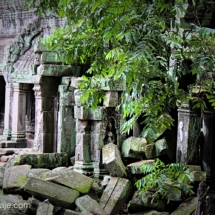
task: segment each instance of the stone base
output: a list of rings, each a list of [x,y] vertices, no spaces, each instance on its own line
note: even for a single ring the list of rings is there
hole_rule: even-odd
[[[16,142],[14,141],[7,141],[1,140],[0,144],[0,148],[16,148]]]
[[[26,148],[27,146],[27,139],[25,138],[14,138],[10,140],[16,142],[16,148]]]
[[[76,161],[73,169],[75,171],[85,175],[93,175],[94,170],[93,165],[93,163],[85,163],[81,161]]]

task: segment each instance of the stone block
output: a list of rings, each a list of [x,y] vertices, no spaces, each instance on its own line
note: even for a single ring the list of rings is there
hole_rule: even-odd
[[[26,175],[28,177],[34,177],[44,179],[46,178],[48,173],[52,171],[48,169],[37,168],[39,169],[30,169]]]
[[[206,172],[202,171],[192,171],[191,173],[193,180],[194,181],[201,182],[202,181],[206,181]]]
[[[102,195],[99,201],[100,206],[102,207],[107,215],[114,215],[118,214],[121,208],[127,199],[131,191],[132,187],[131,183],[128,179],[112,177],[109,182]]]
[[[114,176],[122,177],[127,175],[125,167],[121,159],[121,157],[120,152],[118,148],[115,144],[111,143],[110,143],[106,145],[105,145],[102,150],[102,155],[103,163],[107,171],[109,172]]]
[[[167,181],[163,184],[163,188],[167,190],[169,190],[166,194],[166,198],[170,200],[171,201],[182,201],[183,196],[182,195],[182,190],[180,189],[180,185],[176,185],[172,182],[171,181]]]
[[[71,85],[69,85],[75,88],[79,88],[79,85],[82,81],[83,83],[83,78],[81,77],[71,77]]]
[[[156,156],[155,144],[154,143],[146,145],[145,150],[145,155],[147,159],[155,158]]]
[[[5,169],[3,166],[0,166],[0,187],[1,189],[3,185],[3,181]]]
[[[144,215],[169,215],[169,213],[167,212],[159,212],[154,210],[150,210],[148,211],[144,211]],[[139,214],[139,215],[143,215],[141,214]],[[133,215],[133,214],[132,213],[132,215]],[[137,214],[137,215],[138,215],[138,214]]]
[[[3,155],[5,156],[1,156],[1,162],[7,162],[11,156],[9,156]]]
[[[142,201],[143,206],[148,208],[157,209],[155,210],[163,211],[166,205],[166,201],[162,199],[154,198],[154,201],[153,198],[153,194],[155,193],[148,191],[143,194],[138,194],[141,195]]]
[[[52,173],[51,177],[50,178],[46,178],[46,180],[50,180],[53,182],[60,184],[78,191],[81,193],[85,194],[88,193],[92,186],[94,180],[91,178],[77,172],[72,170],[67,169],[63,169],[61,170],[55,172],[57,173]]]
[[[76,200],[75,202],[78,208],[83,212],[89,212],[91,214],[103,215],[107,215],[97,201],[93,200],[90,196],[86,195],[85,195],[81,197]]]
[[[43,64],[39,66],[37,70],[38,74],[38,75],[45,76],[54,76],[58,77],[67,76],[80,76],[81,66],[77,66],[61,65],[55,65]]]
[[[63,215],[80,215],[80,212],[78,212],[71,210],[67,209],[67,211],[66,209]]]
[[[34,168],[43,168],[52,169],[61,166],[67,166],[68,164],[68,157],[66,153],[50,153],[36,154],[30,153],[32,154],[21,154],[14,156],[13,156],[9,159],[7,163],[7,167],[25,164],[31,165],[33,169]]]
[[[27,212],[29,212],[26,214],[36,214],[39,203],[40,203],[42,202],[37,199],[33,197],[31,197],[27,200],[27,204],[29,205]]]
[[[58,56],[56,52],[43,52],[41,55],[41,64],[57,63],[61,63],[64,62],[63,55],[59,56]]]
[[[108,91],[106,92],[105,93],[105,97],[103,102],[103,106],[108,107],[117,107],[119,104],[118,91]]]
[[[76,151],[75,153],[76,161],[78,161],[91,162],[90,144],[91,140],[91,134],[80,133],[76,133]]]
[[[124,91],[126,89],[126,85],[125,80],[119,79],[114,81],[113,79],[107,79],[106,77],[106,80],[101,87],[102,90],[109,91]]]
[[[165,139],[159,139],[161,140],[157,140],[155,143],[156,157],[157,155],[157,157],[164,154],[167,154],[168,147],[167,143]]]
[[[13,195],[11,194],[7,195],[3,195],[3,192],[2,194],[0,189],[0,214],[3,215],[21,215],[26,214],[27,209],[30,207],[26,200],[23,200],[22,196],[18,195]],[[19,207],[20,206],[22,207]]]
[[[16,192],[22,190],[24,185],[25,185],[27,181],[27,177],[26,174],[30,171],[31,167],[30,165],[19,165],[21,166],[16,166],[8,168],[5,170],[3,182],[3,189],[5,193],[9,193]]]
[[[50,203],[55,205],[58,206],[70,209],[75,201],[79,196],[79,192],[70,188],[63,186],[37,178],[30,177],[24,187],[24,190],[37,198],[42,201],[46,199],[49,199]]]
[[[155,161],[153,160],[140,160],[142,161],[135,162],[128,165],[127,166],[126,168],[128,173],[133,174],[141,174],[143,173],[140,168],[141,166],[146,165],[154,165],[155,163]]]
[[[171,215],[189,215],[193,213],[197,207],[198,203],[198,198],[196,197],[191,197],[189,198],[182,203],[176,210],[171,213]]]
[[[77,89],[75,90],[74,91],[74,97],[75,105],[77,106],[81,106],[86,105],[86,102],[84,102],[82,103],[80,98],[81,98],[84,92],[82,91],[84,90]]]
[[[50,203],[48,199],[46,199],[46,200],[40,203],[39,203],[36,215],[53,215],[54,210],[54,206]]]
[[[197,165],[187,165],[188,168],[190,172],[197,171],[201,171],[201,166]]]
[[[105,118],[106,113],[104,107],[97,107],[94,111],[93,109],[82,106],[74,106],[74,118],[82,120],[103,120],[104,116]]]
[[[122,156],[126,158],[130,158],[141,159],[143,158],[145,153],[145,149],[147,142],[145,138],[141,138],[133,137],[134,136],[127,138],[122,144]]]

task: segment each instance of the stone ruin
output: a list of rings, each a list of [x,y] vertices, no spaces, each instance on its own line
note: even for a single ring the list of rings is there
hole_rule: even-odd
[[[83,214],[90,214],[84,212],[86,202],[91,202],[98,214],[105,214],[103,210],[112,210],[111,214],[115,215],[114,210],[119,211],[119,207],[110,209],[107,202],[109,190],[113,193],[120,190],[123,197],[117,196],[114,200],[122,206],[132,189],[129,181],[125,178],[131,175],[141,175],[140,166],[145,164],[154,162],[154,158],[167,154],[172,162],[176,161],[193,165],[200,165],[198,167],[193,166],[193,174],[196,181],[206,180],[212,186],[215,180],[214,157],[213,134],[215,114],[212,110],[205,111],[202,119],[200,113],[192,111],[188,104],[182,104],[178,109],[178,123],[176,136],[159,140],[157,142],[148,144],[145,139],[137,138],[139,134],[138,123],[133,131],[134,137],[126,138],[121,132],[123,121],[121,111],[116,108],[120,102],[122,92],[125,88],[125,83],[108,81],[102,88],[105,92],[105,100],[94,110],[88,108],[80,102],[81,91],[77,85],[82,81],[81,77],[86,70],[85,66],[74,66],[62,64],[64,59],[57,58],[57,54],[48,50],[38,39],[50,35],[52,27],[63,27],[67,21],[52,16],[43,18],[36,17],[33,10],[25,10],[24,5],[25,0],[0,0],[0,149],[1,161],[7,161],[7,152],[18,154],[15,159],[10,159],[5,169],[0,167],[0,185],[6,193],[23,192],[23,185],[25,190],[33,195],[50,199],[37,203],[39,214],[44,214],[44,208],[53,212],[54,208],[51,204],[70,209],[71,206],[66,197],[52,190],[46,194],[42,194],[44,184],[48,187],[55,187],[63,190],[77,200],[76,205]],[[77,188],[72,192],[59,184],[59,177],[62,184],[74,188],[74,184],[65,180],[68,174],[71,178],[74,173],[76,178],[85,176],[91,187],[93,187],[91,176],[98,178],[104,175],[103,185],[107,187],[100,196],[99,205],[88,196],[80,197],[80,194],[89,194],[89,189],[84,191]],[[26,171],[29,175],[40,174],[36,179],[32,178],[26,183],[14,185],[13,177],[8,177],[14,172],[19,172],[19,177],[26,177]],[[131,207],[136,207],[139,203],[139,196],[134,196],[130,202]],[[48,174],[42,175],[43,168],[51,169]],[[60,169],[52,170],[56,167],[60,168],[61,166],[69,167],[61,171]],[[38,191],[32,188],[34,183],[38,184]],[[109,178],[105,182],[107,174],[114,176]],[[100,192],[98,186],[94,184],[96,191]],[[66,210],[64,214],[76,214],[70,212]],[[68,165],[68,161],[72,163],[72,169]],[[128,163],[129,159],[138,161]],[[26,157],[23,151],[30,155]],[[191,201],[196,204],[196,198]],[[38,170],[31,170],[31,168],[38,168]],[[152,207],[148,201],[147,206]],[[128,166],[124,166],[127,161]],[[147,197],[146,201],[151,198]]]

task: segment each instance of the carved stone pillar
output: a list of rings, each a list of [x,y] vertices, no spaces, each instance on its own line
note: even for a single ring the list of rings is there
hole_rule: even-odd
[[[215,188],[215,164],[214,166],[215,160],[215,143],[214,145],[215,139],[215,112],[213,111],[204,111],[203,116],[203,132],[204,142],[202,146],[202,165],[203,169],[206,173],[207,177],[207,182],[209,186]]]
[[[11,102],[12,92],[12,84],[10,83],[6,83],[5,96],[5,104],[4,121],[4,129],[3,134],[1,139],[4,140],[10,140],[11,138],[11,108],[12,100]]]
[[[183,104],[179,107],[178,112],[178,123],[177,142],[176,161],[181,163],[188,164],[199,165],[200,163],[199,145],[198,138],[200,134],[201,130],[201,119],[200,112],[197,112],[191,111],[190,106],[187,104]]]
[[[66,78],[63,78],[62,82],[64,82],[58,88],[59,95],[58,114],[58,125],[57,148],[57,152],[65,152],[67,153],[69,157],[71,157],[75,155],[76,135],[75,127],[74,110],[74,88],[69,86],[64,84]]]
[[[25,131],[26,127],[25,122],[26,124],[26,100],[27,90],[28,88],[26,84],[18,83],[14,83],[13,86],[13,100],[12,119],[12,123],[11,140],[15,141],[16,143],[16,147],[19,148],[26,147],[27,140],[26,139]]]
[[[35,84],[33,89],[35,93],[35,131],[34,146],[35,148],[38,152],[47,153],[53,152],[56,147],[54,145],[54,135],[55,137],[54,130],[55,132],[54,125],[55,121],[54,120],[54,112],[55,114],[54,105],[54,99],[56,98],[57,94],[58,80],[54,78],[48,77],[43,79],[42,83],[38,84]]]

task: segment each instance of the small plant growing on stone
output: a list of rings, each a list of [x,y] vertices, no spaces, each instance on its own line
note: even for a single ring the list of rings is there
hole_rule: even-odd
[[[142,172],[145,176],[137,181],[135,184],[137,188],[137,189],[143,193],[150,191],[154,192],[152,201],[156,198],[163,198],[167,200],[168,204],[170,200],[170,194],[175,192],[180,189],[182,194],[182,196],[190,196],[194,194],[191,184],[193,181],[192,177],[189,170],[188,170],[186,166],[180,163],[178,163],[164,164],[160,159],[156,159],[155,165],[149,164],[141,166],[141,170]],[[173,189],[176,188],[178,189]]]

